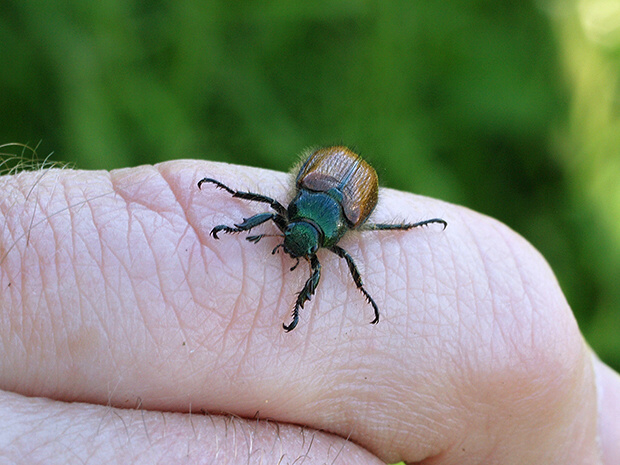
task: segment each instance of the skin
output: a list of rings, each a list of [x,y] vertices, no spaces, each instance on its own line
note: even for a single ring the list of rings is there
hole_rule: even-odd
[[[292,260],[286,254],[270,255],[280,238],[265,238],[255,246],[238,234],[216,241],[208,235],[214,225],[234,222],[261,211],[262,206],[245,202],[215,189],[196,189],[197,179],[207,176],[288,202],[290,177],[281,173],[199,161],[176,161],[110,172],[46,171],[0,177],[1,238],[0,243],[0,352],[0,458],[25,463],[170,463],[181,457],[189,463],[300,463],[370,464],[400,461],[427,464],[614,464],[620,462],[620,385],[619,376],[596,359],[584,341],[548,263],[522,238],[499,222],[459,206],[384,189],[372,221],[385,222],[442,217],[448,222],[447,230],[432,226],[405,232],[355,232],[338,243],[355,258],[367,289],[379,305],[381,321],[372,326],[373,311],[352,283],[346,263],[330,252],[319,251],[323,274],[315,297],[304,307],[296,331],[284,333],[281,324],[289,319],[295,295],[309,274],[305,261],[291,273]]]

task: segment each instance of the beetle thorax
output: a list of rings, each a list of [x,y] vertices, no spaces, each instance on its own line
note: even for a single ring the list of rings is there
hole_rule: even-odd
[[[283,245],[285,252],[294,258],[303,257],[308,257],[315,254],[320,246],[322,234],[318,226],[308,221],[303,220],[289,223],[284,233],[284,241]]]

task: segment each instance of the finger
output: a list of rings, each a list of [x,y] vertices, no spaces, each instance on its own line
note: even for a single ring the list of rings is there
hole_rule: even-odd
[[[267,421],[215,416],[200,412],[186,414],[153,412],[137,409],[124,409],[80,403],[67,403],[38,398],[28,398],[12,393],[0,392],[0,457],[11,463],[36,463],[59,464],[86,463],[178,463],[180,456],[185,463],[206,464],[269,463],[305,463],[378,464],[383,463],[362,448],[340,437],[291,425],[280,425]]]
[[[599,401],[599,433],[602,451],[603,461],[603,465],[610,465],[620,463],[620,376],[607,366],[602,363],[598,358],[594,357],[594,365],[596,376],[598,397]]]
[[[366,288],[381,309],[379,325],[368,325],[373,313],[350,279],[346,263],[330,252],[319,253],[323,271],[317,294],[306,304],[298,327],[288,335],[280,328],[307,276],[301,266],[289,274],[290,258],[269,255],[279,238],[265,238],[255,246],[240,235],[211,239],[211,227],[264,211],[264,205],[254,205],[219,191],[197,190],[195,181],[206,176],[288,202],[287,177],[266,171],[188,161],[107,173],[54,172],[35,183],[26,176],[11,179],[1,190],[13,203],[4,202],[7,221],[2,242],[5,252],[0,283],[6,311],[2,332],[7,350],[0,371],[1,386],[20,393],[122,406],[135,406],[137,397],[149,409],[188,411],[190,405],[213,412],[224,411],[251,418],[254,414],[332,431],[355,440],[388,461],[433,459],[435,463],[518,463],[581,463],[574,458],[592,459],[596,430],[596,402],[589,358],[572,315],[546,263],[525,241],[498,223],[464,209],[392,191],[384,191],[374,219],[380,223],[441,217],[449,223],[445,231],[429,228],[404,232],[372,232],[351,234],[339,243],[357,262]]]

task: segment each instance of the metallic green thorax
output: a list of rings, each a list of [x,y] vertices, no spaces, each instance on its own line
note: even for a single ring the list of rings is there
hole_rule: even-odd
[[[317,248],[324,247],[328,248],[336,244],[350,227],[345,220],[341,202],[342,194],[336,189],[331,189],[326,192],[315,192],[302,188],[288,207],[288,217],[289,223],[285,232],[284,247],[287,252],[296,257],[306,257],[316,252]]]

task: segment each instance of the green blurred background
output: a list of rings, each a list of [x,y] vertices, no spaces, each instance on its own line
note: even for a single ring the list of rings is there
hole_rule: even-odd
[[[342,142],[355,147],[376,165],[383,185],[436,197],[467,206],[501,220],[530,240],[550,262],[590,344],[607,363],[620,370],[620,197],[620,8],[617,0],[381,1],[236,1],[34,0],[4,0],[0,6],[0,105],[1,109],[0,143],[18,142],[36,146],[41,157],[53,152],[53,158],[86,169],[109,169],[180,158],[203,158],[287,170],[305,147]]]

